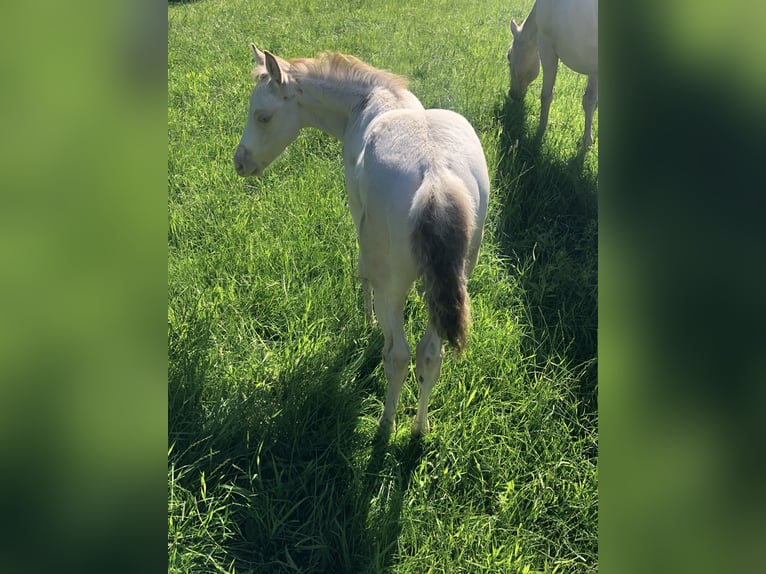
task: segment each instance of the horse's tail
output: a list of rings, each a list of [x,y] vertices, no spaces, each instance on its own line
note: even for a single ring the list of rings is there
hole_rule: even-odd
[[[465,276],[466,262],[474,226],[473,209],[464,183],[455,176],[440,177],[427,176],[419,191],[411,212],[412,229],[411,244],[421,274],[424,280],[425,298],[431,319],[440,338],[448,341],[459,354],[466,346],[470,322],[470,308]]]

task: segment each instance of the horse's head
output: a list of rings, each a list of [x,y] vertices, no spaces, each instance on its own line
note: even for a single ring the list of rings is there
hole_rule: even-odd
[[[290,64],[267,51],[263,52],[251,43],[255,61],[253,72],[256,84],[250,97],[249,110],[243,134],[233,156],[234,167],[241,177],[260,176],[269,164],[281,154],[284,150],[297,136],[301,127],[295,97],[295,86],[290,75]]]
[[[536,34],[523,34],[523,24],[518,26],[512,18],[510,26],[513,37],[513,41],[507,52],[510,74],[510,95],[513,100],[522,101],[529,85],[539,75],[540,63]]]

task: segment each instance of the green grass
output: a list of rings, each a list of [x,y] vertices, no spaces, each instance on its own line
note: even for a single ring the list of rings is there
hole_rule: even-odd
[[[451,0],[422,3],[304,0],[288,9],[275,1],[203,0],[169,4],[168,161],[169,388],[168,533],[169,572],[398,572],[595,572],[597,568],[597,481],[596,324],[598,141],[587,155],[577,151],[583,123],[580,99],[586,80],[564,68],[560,69],[547,134],[536,141],[540,79],[533,83],[523,105],[507,102],[509,18],[524,18],[532,2]],[[250,86],[250,40],[284,57],[309,56],[324,50],[340,50],[411,78],[411,89],[427,107],[446,107],[464,114],[475,127],[485,148],[493,184],[485,244],[470,284],[474,325],[468,350],[460,361],[448,353],[430,407],[431,435],[413,442],[409,428],[418,395],[413,375],[403,388],[396,431],[386,442],[376,432],[385,389],[379,328],[365,324],[361,290],[356,277],[356,246],[353,225],[346,206],[340,143],[319,132],[305,131],[261,180],[241,180],[233,171],[230,158],[243,128]],[[406,310],[405,327],[413,350],[427,321],[422,303],[413,293]]]

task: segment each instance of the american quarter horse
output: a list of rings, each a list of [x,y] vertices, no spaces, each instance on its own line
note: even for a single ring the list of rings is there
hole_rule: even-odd
[[[489,199],[489,176],[481,143],[468,120],[450,110],[426,109],[408,89],[406,78],[375,68],[351,56],[336,53],[319,55],[315,58],[285,60],[251,45],[255,61],[253,73],[256,83],[252,92],[245,128],[232,160],[241,177],[260,176],[269,164],[296,138],[302,128],[313,127],[342,140],[348,203],[357,234],[359,250],[358,268],[364,294],[366,316],[372,320],[373,310],[384,335],[383,362],[388,387],[380,425],[384,431],[392,428],[399,396],[410,365],[410,349],[404,332],[403,313],[406,299],[415,280],[422,275],[429,317],[427,328],[416,349],[416,373],[420,391],[413,431],[416,436],[429,431],[427,412],[429,395],[440,374],[446,340],[459,354],[466,345],[470,319],[467,279],[477,261]]]
[[[519,26],[512,18],[510,25],[513,41],[507,55],[510,71],[510,97],[515,100],[522,100],[530,83],[537,77],[541,62],[543,70],[540,119],[538,133],[541,137],[546,129],[559,60],[574,71],[588,76],[587,86],[582,101],[585,117],[585,127],[582,142],[586,149],[593,145],[592,126],[593,115],[598,103],[598,0],[537,0],[525,21]]]

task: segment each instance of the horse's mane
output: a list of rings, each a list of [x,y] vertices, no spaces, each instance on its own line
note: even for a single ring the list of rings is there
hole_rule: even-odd
[[[370,87],[382,85],[396,91],[406,89],[408,85],[408,78],[385,70],[378,69],[353,56],[336,52],[332,53],[320,53],[314,58],[302,58],[289,60],[289,64],[300,74],[307,74],[335,81],[345,81]]]

